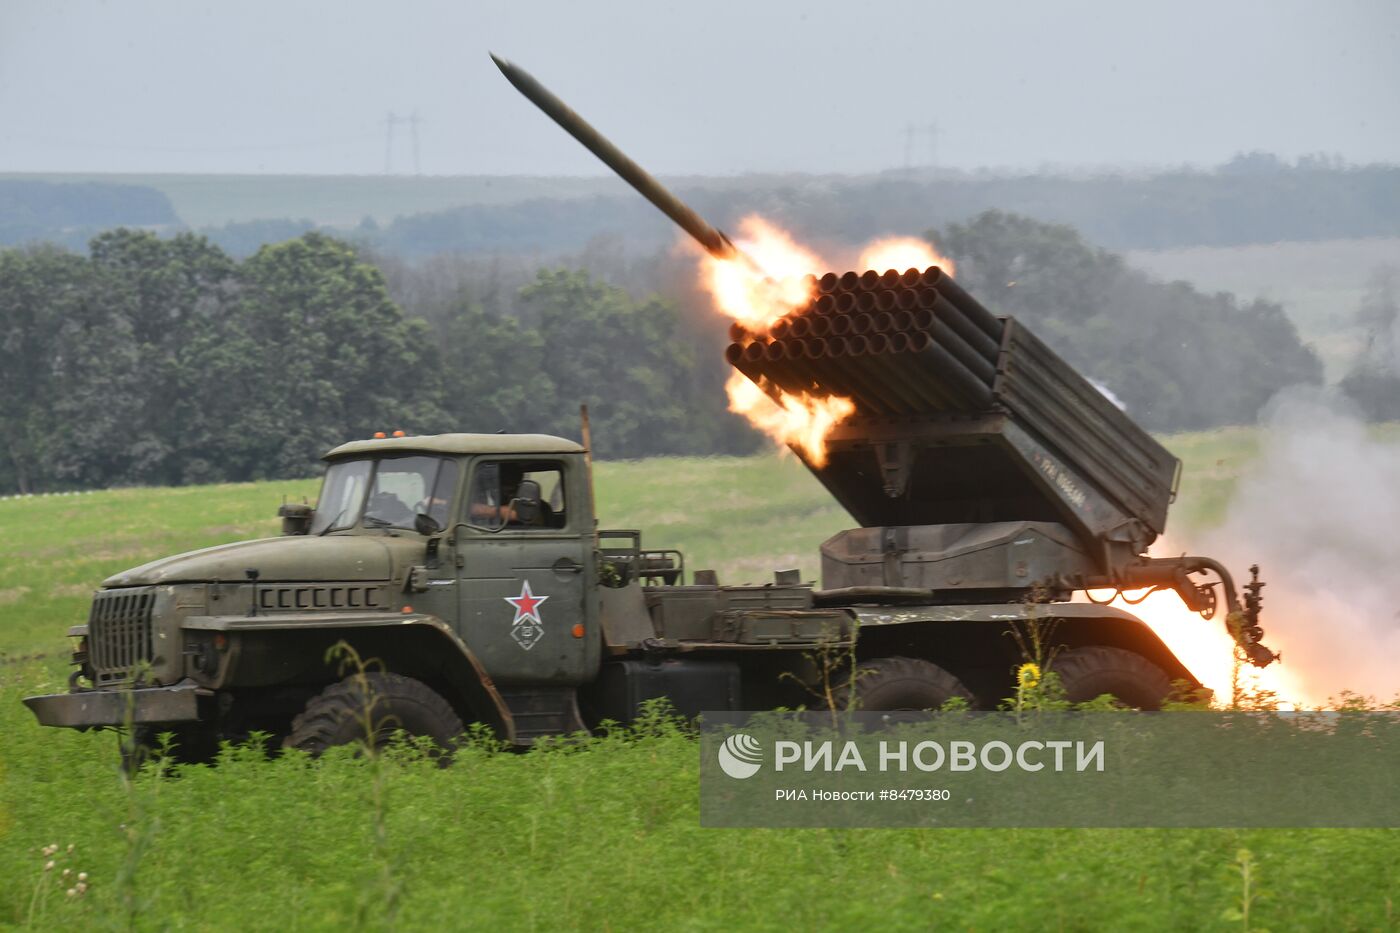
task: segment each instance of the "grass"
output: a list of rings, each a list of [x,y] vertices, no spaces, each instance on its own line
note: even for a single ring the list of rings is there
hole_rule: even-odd
[[[39,728],[18,701],[23,694],[64,689],[67,646],[61,632],[84,617],[89,592],[108,573],[182,549],[274,533],[281,494],[314,495],[315,482],[301,481],[177,489],[137,489],[0,501],[0,893],[0,924],[38,927],[233,928],[460,927],[617,929],[816,928],[968,929],[1369,930],[1393,928],[1400,875],[1400,838],[1391,830],[703,830],[698,825],[697,744],[664,723],[562,749],[513,756],[474,747],[456,767],[441,770],[403,750],[377,762],[336,753],[316,765],[294,756],[269,762],[249,750],[229,750],[218,768],[185,768],[177,780],[121,780],[113,737]],[[597,488],[605,527],[642,527],[650,544],[684,547],[692,567],[713,567],[729,582],[764,579],[774,568],[795,567],[815,577],[817,542],[848,521],[795,461],[761,458],[600,463]],[[1228,499],[1235,473],[1258,449],[1253,432],[1239,430],[1168,439],[1187,462],[1178,522],[1187,529],[1209,522]],[[88,891],[68,897],[78,870],[89,873]],[[59,843],[55,868],[46,872],[43,847]]]

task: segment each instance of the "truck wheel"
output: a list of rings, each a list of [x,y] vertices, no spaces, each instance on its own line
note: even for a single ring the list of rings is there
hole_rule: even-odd
[[[869,711],[924,710],[939,708],[950,699],[961,698],[971,705],[975,699],[957,677],[929,661],[904,657],[888,657],[856,662],[854,675],[835,689],[833,697],[835,708]]]
[[[172,733],[170,760],[177,764],[208,764],[213,762],[218,755],[220,735],[214,730],[195,726],[167,727],[139,725],[133,726],[130,734],[118,734],[119,750],[122,772],[133,776],[145,762],[154,760],[160,756],[159,735],[168,732]]]
[[[1110,695],[1126,706],[1144,710],[1158,710],[1172,692],[1172,685],[1169,677],[1162,669],[1135,652],[1108,646],[1086,646],[1063,651],[1054,657],[1049,668],[1059,675],[1068,700],[1078,703],[1086,702],[1104,694]]]
[[[401,729],[410,735],[431,737],[443,750],[449,750],[464,730],[463,722],[440,695],[418,680],[392,673],[372,673],[362,676],[354,675],[328,687],[308,702],[304,711],[293,719],[291,733],[282,741],[283,748],[296,748],[317,756],[330,747],[371,739],[376,748],[384,745],[396,730]],[[372,724],[374,735],[369,737],[367,726]],[[370,723],[365,722],[368,709]]]

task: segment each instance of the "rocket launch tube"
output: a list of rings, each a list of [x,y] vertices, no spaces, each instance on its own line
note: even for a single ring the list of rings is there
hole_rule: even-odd
[[[935,343],[932,338],[925,334],[914,338],[911,342],[911,354],[913,358],[923,361],[935,371],[940,382],[945,382],[961,396],[978,408],[990,408],[994,402],[990,388],[964,367],[946,350]]]
[[[849,378],[859,390],[857,394],[873,404],[868,404],[869,409],[880,414],[895,414],[904,413],[904,406],[876,377],[872,376],[868,362],[872,359],[869,355],[868,341],[863,335],[846,339],[848,353],[838,364],[842,372],[849,374]]]
[[[876,334],[869,338],[869,355],[861,359],[871,374],[892,395],[898,398],[907,412],[918,412],[927,405],[927,400],[910,381],[904,367],[893,365],[894,359],[890,354],[890,338],[884,334]]]
[[[930,266],[920,279],[924,287],[933,287],[946,299],[961,311],[991,338],[999,344],[1002,336],[1002,323],[998,319],[937,266]]]
[[[950,409],[962,408],[962,404],[956,395],[940,385],[933,375],[919,361],[908,359],[913,342],[923,336],[901,333],[890,337],[890,351],[897,358],[891,362],[901,363],[899,370],[910,384],[917,387],[925,407]]]
[[[935,320],[926,330],[928,335],[940,346],[947,350],[960,364],[988,387],[992,386],[996,373],[994,364],[978,354],[957,334],[941,321]],[[917,342],[917,337],[911,337],[911,343]]]
[[[929,289],[920,293],[920,306],[931,311],[937,319],[943,322],[962,337],[965,342],[988,360],[994,362],[999,352],[999,342],[979,327],[935,290]]]

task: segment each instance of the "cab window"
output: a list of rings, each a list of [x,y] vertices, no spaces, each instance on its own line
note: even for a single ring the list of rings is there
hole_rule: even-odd
[[[424,510],[440,529],[445,529],[449,522],[450,504],[458,482],[458,463],[452,460],[444,460],[439,469],[431,497],[426,501]]]
[[[468,501],[468,523],[485,529],[560,529],[568,525],[563,463],[556,461],[499,460],[480,462],[475,472]]]

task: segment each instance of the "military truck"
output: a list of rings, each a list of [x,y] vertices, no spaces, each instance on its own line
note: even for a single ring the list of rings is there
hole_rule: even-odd
[[[68,633],[78,640],[69,692],[25,699],[41,723],[83,729],[131,726],[138,741],[173,731],[181,758],[207,759],[221,740],[262,732],[311,753],[399,728],[449,746],[468,724],[483,723],[511,745],[634,718],[647,700],[666,697],[681,714],[797,705],[926,710],[954,700],[989,709],[1014,692],[1018,667],[1031,659],[1050,664],[1073,701],[1108,695],[1129,706],[1156,709],[1174,689],[1203,687],[1145,623],[1115,606],[1070,600],[1077,591],[1168,588],[1207,618],[1221,610],[1242,658],[1261,667],[1275,658],[1261,643],[1258,572],[1240,594],[1225,567],[1207,557],[1150,558],[1145,551],[1164,528],[1180,462],[1017,321],[994,315],[938,268],[814,274],[811,300],[759,335],[736,328],[725,358],[766,391],[841,394],[855,410],[832,431],[824,460],[796,452],[858,525],[821,545],[821,586],[779,568],[767,582],[722,583],[713,570],[688,568],[680,550],[650,547],[637,529],[601,529],[595,511],[588,444],[539,434],[378,435],[331,449],[317,504],[282,506],[283,537],[209,548],[148,563],[106,579],[86,622]],[[736,248],[526,74],[498,60],[509,79],[718,257],[744,262]],[[376,667],[347,677],[329,650],[343,641]],[[1042,643],[1038,657],[1028,658],[1027,641]]]
[[[94,598],[88,622],[69,631],[79,642],[70,692],[25,700],[43,724],[81,728],[135,726],[144,735],[173,730],[183,754],[195,760],[211,755],[219,740],[265,730],[287,746],[316,751],[362,736],[367,683],[382,721],[447,744],[470,723],[483,722],[511,744],[633,718],[644,700],[666,696],[680,712],[858,702],[867,709],[936,707],[956,696],[986,708],[1011,693],[1023,654],[1010,633],[1016,625],[1054,623],[1055,667],[1077,700],[1107,692],[1134,706],[1155,708],[1177,680],[1200,685],[1145,624],[1121,610],[1097,604],[1025,601],[1035,583],[1050,600],[1092,579],[1097,558],[1071,526],[1037,513],[1053,507],[1079,514],[1099,486],[1062,465],[1053,475],[1036,461],[1052,454],[1005,413],[1000,424],[974,426],[996,443],[923,447],[909,473],[915,518],[967,518],[982,509],[998,521],[869,526],[839,534],[822,545],[823,589],[783,572],[760,584],[722,585],[711,571],[688,569],[680,551],[648,548],[637,530],[597,529],[586,448],[552,436],[456,434],[359,439],[331,450],[317,506],[283,506],[283,537],[223,545],[154,561],[109,577]],[[847,492],[883,482],[873,468],[880,448],[861,439],[817,474],[863,517],[880,518],[875,492]],[[1020,459],[1022,477],[1004,487],[977,482],[978,464],[950,476],[944,467],[966,454]],[[326,652],[342,639],[380,666],[365,679],[344,676]],[[1021,518],[995,508],[1024,498],[1036,504]]]

